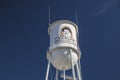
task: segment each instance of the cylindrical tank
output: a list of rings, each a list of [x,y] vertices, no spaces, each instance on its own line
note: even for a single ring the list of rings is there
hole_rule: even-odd
[[[54,67],[60,70],[67,70],[71,69],[72,65],[71,67],[71,59],[74,66],[80,58],[80,52],[78,47],[77,38],[78,28],[76,24],[71,21],[65,20],[59,20],[55,22],[54,22],[51,24],[50,25],[48,29],[48,32],[50,36],[50,46],[47,52],[47,59],[51,62]]]

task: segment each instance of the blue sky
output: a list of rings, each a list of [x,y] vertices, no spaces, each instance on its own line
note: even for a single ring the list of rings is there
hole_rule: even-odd
[[[51,4],[51,22],[62,19],[66,19],[75,22],[75,18],[74,11],[76,10],[78,11],[79,31],[80,39],[79,37],[80,46],[82,54],[81,62],[82,66],[82,74],[83,80],[120,80],[119,74],[120,74],[120,40],[120,1],[118,0],[50,0],[52,1],[46,0],[10,0],[12,1],[6,0],[0,0],[0,80],[44,80],[47,66],[46,51],[49,46],[49,36],[47,31],[48,27],[48,5]]]

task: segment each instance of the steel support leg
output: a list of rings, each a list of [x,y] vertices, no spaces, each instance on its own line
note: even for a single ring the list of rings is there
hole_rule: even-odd
[[[48,63],[46,75],[46,79],[44,80],[48,80],[49,71],[50,65],[50,60]]]
[[[65,70],[63,70],[63,72],[64,80],[65,80]]]
[[[58,80],[58,74],[59,72],[56,68],[56,80]]]
[[[78,62],[76,65],[78,77],[79,80],[82,80],[81,73],[81,71],[79,70],[81,70],[79,66],[78,67]]]

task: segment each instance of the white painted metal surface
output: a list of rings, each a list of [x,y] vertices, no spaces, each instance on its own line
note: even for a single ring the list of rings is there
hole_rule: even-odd
[[[56,70],[56,73],[55,78],[57,78],[53,80],[59,80],[59,78],[58,78],[60,74],[57,72],[62,71],[63,71],[63,75],[60,77],[64,79],[63,80],[69,79],[70,80],[82,80],[81,77],[81,72],[78,65],[79,61],[80,61],[81,53],[80,53],[78,44],[79,44],[77,40],[79,39],[77,38],[78,32],[78,28],[76,24],[68,20],[59,20],[55,22],[51,23],[48,29],[48,32],[50,36],[50,46],[47,52],[47,58],[49,62],[48,65],[46,75],[46,80],[50,80],[48,79],[49,73],[49,68],[51,63]],[[68,70],[71,70],[72,75],[68,76],[66,76],[66,74]],[[75,71],[76,70],[78,71]]]
[[[78,30],[77,25],[76,26],[73,22],[66,20],[61,20],[57,21],[51,24],[48,30],[50,37],[50,45],[49,50],[47,56],[48,60],[51,62],[54,67],[60,70],[64,70],[62,69],[66,70],[71,69],[71,61],[69,53],[69,49],[71,49],[72,50],[71,55],[71,57],[73,61],[73,65],[75,65],[77,62],[79,58],[79,54],[80,54],[78,49],[77,42],[77,34]]]

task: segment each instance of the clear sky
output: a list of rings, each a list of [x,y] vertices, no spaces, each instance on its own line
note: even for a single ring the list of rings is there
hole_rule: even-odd
[[[82,66],[82,74],[83,80],[120,80],[120,1],[118,0],[50,0],[52,1],[46,0],[0,0],[0,80],[45,80],[45,75],[47,66],[46,51],[49,46],[49,36],[47,31],[48,27],[48,5],[51,4],[51,22],[61,19],[66,19],[75,22],[75,17],[74,13],[75,9],[78,11],[79,31],[80,37],[79,41],[82,54],[81,62]]]

